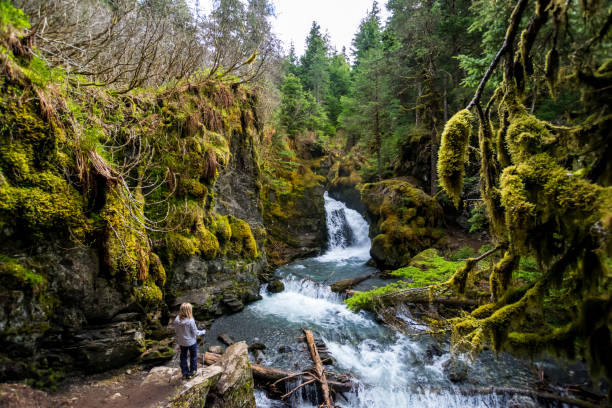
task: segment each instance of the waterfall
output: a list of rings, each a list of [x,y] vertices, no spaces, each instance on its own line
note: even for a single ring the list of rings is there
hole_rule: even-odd
[[[365,260],[369,259],[369,251],[371,243],[370,239],[368,235],[369,230],[369,226],[366,220],[356,211],[349,208],[343,203],[332,198],[325,191],[324,198],[325,202],[326,220],[328,232],[328,251],[316,259],[322,262],[337,262],[350,259],[359,260]]]
[[[317,258],[303,259],[276,269],[276,277],[282,280],[286,289],[279,293],[270,293],[262,286],[262,299],[249,305],[239,313],[217,319],[206,336],[213,345],[219,334],[225,332],[250,344],[263,343],[267,348],[257,356],[261,364],[296,371],[313,365],[305,346],[296,341],[306,327],[313,330],[318,340],[323,342],[335,363],[333,371],[350,374],[355,380],[355,390],[345,393],[346,401],[340,402],[342,406],[354,408],[429,407],[501,408],[509,406],[510,396],[490,394],[480,395],[464,395],[461,391],[479,387],[499,386],[513,388],[527,388],[535,378],[531,367],[503,354],[495,358],[483,356],[466,368],[468,377],[465,381],[454,381],[454,365],[448,365],[451,358],[447,342],[441,343],[427,335],[427,327],[414,321],[408,309],[398,311],[396,317],[408,323],[412,329],[412,333],[400,333],[377,322],[372,314],[366,312],[352,313],[344,303],[343,297],[331,291],[329,284],[336,281],[372,273],[375,269],[363,263],[369,256],[368,224],[360,214],[324,193],[329,239],[328,250]],[[270,400],[263,391],[256,391],[256,403],[258,408],[315,408],[312,396],[318,389],[311,383],[297,391],[287,403]],[[297,385],[297,380],[284,390],[288,391]]]

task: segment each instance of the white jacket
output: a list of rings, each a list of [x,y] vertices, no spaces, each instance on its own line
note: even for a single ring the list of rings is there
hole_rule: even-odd
[[[191,346],[197,342],[196,337],[200,336],[205,334],[206,330],[198,330],[198,329],[193,318],[189,319],[181,320],[178,315],[174,320],[170,326],[175,330],[177,343],[181,346]]]

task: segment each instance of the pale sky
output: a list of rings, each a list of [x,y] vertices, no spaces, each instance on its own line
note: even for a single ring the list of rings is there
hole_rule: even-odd
[[[350,55],[351,43],[362,19],[366,16],[366,12],[371,9],[373,0],[271,0],[275,7],[277,17],[272,20],[273,30],[282,42],[287,52],[292,41],[294,43],[297,55],[302,55],[305,48],[305,40],[313,21],[317,21],[323,33],[328,33],[331,45],[341,52],[343,45],[347,50],[347,54]],[[207,14],[211,10],[212,0],[188,0],[192,5],[198,1],[200,10]],[[381,11],[381,22],[384,23],[389,14],[384,5],[385,0],[379,0],[378,4]]]
[[[275,6],[277,16],[273,23],[275,33],[283,42],[287,51],[292,40],[298,55],[302,55],[305,47],[305,40],[313,21],[317,21],[323,33],[328,32],[331,45],[339,51],[345,46],[349,55],[352,41],[362,19],[366,16],[366,12],[372,8],[372,0],[272,0]],[[378,1],[381,9],[381,20],[384,24],[388,14],[383,1]]]

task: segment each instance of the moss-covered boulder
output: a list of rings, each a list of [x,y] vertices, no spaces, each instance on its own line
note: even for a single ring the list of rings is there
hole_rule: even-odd
[[[268,283],[267,291],[271,293],[277,293],[282,292],[285,288],[283,282],[277,279],[276,279]]]
[[[405,181],[399,180],[385,180],[377,183],[369,183],[364,185],[361,190],[361,198],[367,209],[367,215],[370,221],[370,235],[373,239],[370,254],[380,268],[392,269],[406,265],[415,254],[434,245],[444,235],[439,227],[443,215],[442,210],[435,199]]]

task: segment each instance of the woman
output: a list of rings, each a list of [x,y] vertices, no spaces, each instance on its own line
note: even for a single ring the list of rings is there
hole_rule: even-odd
[[[188,379],[194,377],[197,371],[197,336],[201,336],[205,334],[206,330],[198,330],[193,317],[192,306],[190,303],[183,303],[180,307],[179,312],[172,324],[176,334],[176,340],[180,347],[180,365],[183,376],[183,378]],[[187,357],[188,351],[190,356],[190,363],[188,368]]]

